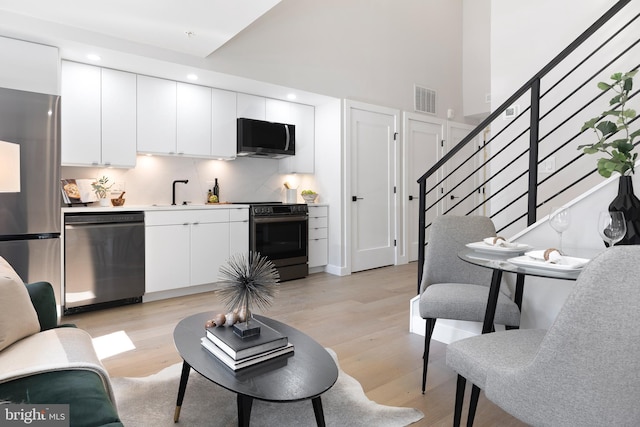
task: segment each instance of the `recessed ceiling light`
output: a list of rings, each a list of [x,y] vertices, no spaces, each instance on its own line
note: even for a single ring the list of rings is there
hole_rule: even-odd
[[[294,100],[298,97],[295,94],[291,93],[287,95],[287,98],[290,100]]]
[[[184,34],[189,38],[195,37],[196,34],[194,32],[190,31],[185,31]]]
[[[101,59],[101,57],[99,55],[95,54],[88,54],[87,57],[89,60],[94,61],[100,61]]]
[[[187,79],[195,81],[196,80],[198,80],[198,76],[195,74],[191,73],[187,75]]]

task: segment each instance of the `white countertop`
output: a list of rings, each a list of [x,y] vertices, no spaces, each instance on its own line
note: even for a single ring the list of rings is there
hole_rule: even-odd
[[[106,212],[145,211],[158,211],[181,210],[210,209],[245,209],[251,206],[248,204],[233,204],[229,203],[209,204],[168,205],[125,205],[121,207],[101,207],[96,203],[85,206],[62,207],[62,213]],[[323,203],[313,203],[307,205],[310,207],[326,207],[330,205]]]
[[[236,204],[223,203],[219,204],[199,204],[177,205],[125,205],[121,207],[100,207],[98,204],[86,206],[62,207],[62,213],[109,212],[143,211],[164,211],[187,210],[214,209],[236,209],[249,208],[249,204]]]

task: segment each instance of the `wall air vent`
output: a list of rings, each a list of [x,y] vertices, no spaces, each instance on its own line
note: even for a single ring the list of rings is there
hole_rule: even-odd
[[[414,85],[414,101],[415,111],[425,113],[436,114],[436,93],[434,90],[419,86],[420,85]]]

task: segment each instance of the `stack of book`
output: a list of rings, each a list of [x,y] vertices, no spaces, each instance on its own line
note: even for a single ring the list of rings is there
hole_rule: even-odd
[[[288,342],[288,338],[272,328],[254,319],[250,322],[259,323],[261,334],[243,339],[235,334],[232,327],[206,327],[206,336],[200,339],[202,346],[227,366],[234,371],[294,352],[294,345]]]

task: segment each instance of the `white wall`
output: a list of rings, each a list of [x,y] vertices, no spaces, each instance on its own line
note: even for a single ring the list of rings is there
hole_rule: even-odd
[[[421,84],[438,92],[437,115],[445,119],[448,107],[462,113],[462,26],[462,0],[406,0],[399,2],[376,0],[283,0],[253,24],[207,58],[208,66],[218,71],[297,88],[342,99],[349,99],[387,107],[413,111],[413,84]]]
[[[594,0],[587,2],[576,0],[563,1],[545,0],[533,2],[514,2],[507,0],[491,0],[491,70],[492,109],[496,108],[539,71],[609,9],[614,2],[607,0]],[[628,70],[637,65],[640,47],[636,46],[627,55],[602,71],[599,70],[625,47],[634,42],[640,29],[640,22],[636,22],[611,44],[590,58],[565,80],[542,98],[541,107],[539,158],[552,154],[556,169],[561,169],[578,155],[577,146],[596,141],[592,132],[586,132],[576,137],[584,122],[608,108],[608,98],[600,100],[583,111],[583,105],[600,93],[595,82],[605,80],[616,71]],[[640,11],[640,2],[631,2],[623,11],[586,42],[560,66],[543,79],[541,90],[543,94],[572,68],[580,62],[625,22]],[[489,172],[491,176],[510,163],[510,169],[492,181],[488,189],[490,195],[528,168],[528,155],[523,155],[516,163],[512,160],[529,146],[528,132],[502,154],[490,163]],[[595,169],[597,156],[585,156],[538,188],[538,204],[555,195],[558,189]],[[519,195],[527,192],[528,177],[526,173],[513,187],[491,199],[491,211],[496,212],[512,200],[514,194]],[[562,194],[553,204],[567,202],[601,182],[601,177],[594,174]],[[520,120],[500,137],[502,142],[489,145],[492,155],[528,126],[528,112],[526,118]],[[499,228],[527,210],[527,200],[524,196],[518,203],[505,211],[504,215],[494,218]],[[494,136],[512,120],[498,119],[492,125],[491,131]],[[529,92],[515,103],[523,112],[529,104],[530,97]],[[506,234],[514,233],[526,226],[526,218],[509,228]],[[552,113],[546,114],[576,88],[580,89]],[[538,208],[537,217],[546,215],[549,209],[546,204]],[[595,74],[597,80],[581,88],[580,84],[589,79]],[[553,130],[574,112],[578,113],[558,129]],[[539,181],[547,177],[549,172],[539,172]],[[569,145],[554,153],[559,146],[568,141]]]
[[[487,96],[491,96],[491,0],[463,0],[463,48],[462,52],[463,58],[462,82],[463,88],[463,115],[484,118],[491,112],[491,101],[487,102]]]

